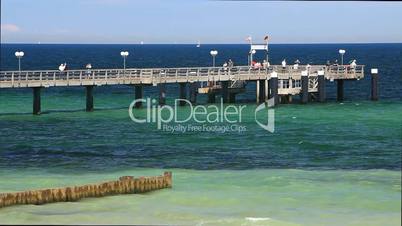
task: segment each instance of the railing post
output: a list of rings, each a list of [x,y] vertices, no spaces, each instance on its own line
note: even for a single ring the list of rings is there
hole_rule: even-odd
[[[301,72],[301,88],[302,86],[301,93],[301,103],[306,104],[308,102],[308,98],[309,92],[308,93],[309,86],[309,82],[308,71],[306,70]]]
[[[105,73],[105,82],[107,85],[108,81],[108,70],[106,70]]]

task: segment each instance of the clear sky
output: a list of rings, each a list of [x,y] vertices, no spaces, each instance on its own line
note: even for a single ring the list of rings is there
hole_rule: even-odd
[[[138,43],[142,41],[146,43],[195,43],[198,39],[203,43],[245,43],[245,38],[250,35],[256,40],[261,40],[267,33],[272,43],[322,43],[357,42],[402,42],[402,2],[315,2],[279,1],[275,2],[257,1],[215,1],[193,0],[1,0],[1,43],[26,43]]]

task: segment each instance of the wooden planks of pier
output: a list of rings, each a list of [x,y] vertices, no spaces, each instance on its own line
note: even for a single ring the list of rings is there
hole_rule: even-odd
[[[160,176],[144,177],[135,178],[132,176],[125,176],[121,177],[116,181],[110,181],[102,183],[60,188],[35,190],[11,193],[6,193],[0,194],[0,208],[9,206],[27,204],[39,205],[48,203],[61,202],[73,202],[84,198],[109,196],[113,195],[143,193],[166,188],[172,188],[172,172],[164,172],[164,174]]]

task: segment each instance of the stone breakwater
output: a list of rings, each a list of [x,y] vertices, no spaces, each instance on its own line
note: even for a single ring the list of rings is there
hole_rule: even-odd
[[[83,198],[99,197],[123,194],[128,194],[143,193],[165,188],[172,188],[172,172],[164,172],[164,174],[160,176],[144,177],[135,178],[132,176],[122,176],[116,181],[110,181],[102,183],[77,186],[60,188],[36,190],[25,191],[21,192],[7,193],[0,194],[0,208],[9,206],[27,204],[41,205],[42,204],[58,202],[72,202],[77,201]]]

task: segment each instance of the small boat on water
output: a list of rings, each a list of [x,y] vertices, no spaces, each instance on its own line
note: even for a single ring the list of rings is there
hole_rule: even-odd
[[[201,45],[200,41],[198,41],[196,46],[198,49]]]

